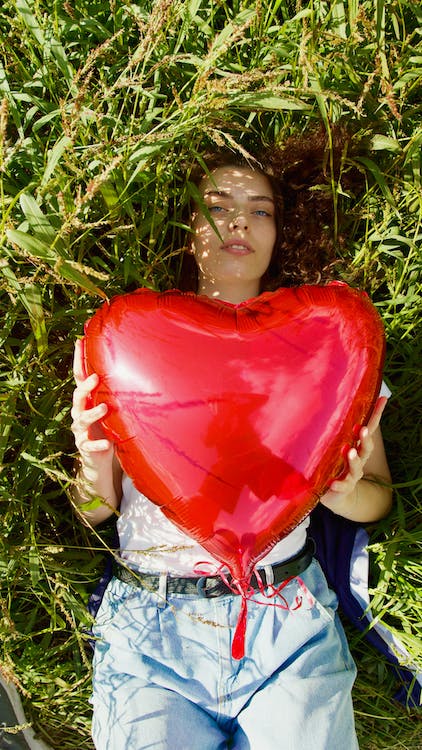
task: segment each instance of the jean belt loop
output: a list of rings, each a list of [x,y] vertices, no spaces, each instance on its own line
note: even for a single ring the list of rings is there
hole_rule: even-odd
[[[158,586],[157,597],[158,601],[157,606],[164,609],[167,605],[167,572],[162,572],[159,577],[159,582]]]
[[[273,584],[274,582],[274,574],[273,567],[270,565],[266,565],[268,566],[264,566],[263,570],[265,571],[266,582],[264,583],[268,586]]]

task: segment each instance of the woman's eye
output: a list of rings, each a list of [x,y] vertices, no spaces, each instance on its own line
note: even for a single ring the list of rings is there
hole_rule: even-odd
[[[254,212],[257,216],[270,217],[271,219],[271,214],[265,210],[263,209],[259,209]]]
[[[208,209],[210,213],[220,213],[226,210],[221,206],[217,205],[213,205]]]

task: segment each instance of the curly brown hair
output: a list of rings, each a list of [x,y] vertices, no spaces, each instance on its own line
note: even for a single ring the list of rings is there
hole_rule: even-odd
[[[329,134],[323,125],[302,134],[289,137],[282,145],[271,146],[253,154],[241,154],[229,149],[217,149],[213,152],[204,154],[203,160],[209,173],[221,166],[246,166],[259,171],[267,177],[271,184],[275,198],[277,235],[271,262],[261,284],[261,291],[272,290],[282,286],[294,286],[306,283],[319,283],[327,281],[333,276],[333,270],[344,242],[342,228],[344,216],[336,202],[336,185],[341,181],[342,192],[355,196],[364,189],[364,176],[354,165],[352,158],[358,147],[362,151],[362,144],[357,145],[348,129],[344,125],[333,126]],[[185,253],[183,260],[179,287],[184,290],[196,291],[198,282],[196,262],[192,256]],[[197,186],[204,175],[204,168],[196,164],[191,171],[190,178]]]

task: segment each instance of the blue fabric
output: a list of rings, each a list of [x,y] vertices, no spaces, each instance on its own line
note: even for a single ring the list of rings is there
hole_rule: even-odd
[[[403,668],[400,664],[391,642],[380,634],[376,626],[372,627],[371,619],[365,612],[361,602],[353,595],[350,584],[350,569],[357,533],[362,527],[358,524],[336,515],[320,504],[311,514],[311,522],[308,533],[314,539],[316,546],[316,556],[327,578],[329,585],[337,594],[341,611],[354,627],[363,633],[367,641],[384,655],[389,666],[393,671],[399,682],[399,687],[393,698],[403,705],[413,708],[421,708],[421,682],[414,670]],[[365,582],[366,588],[369,582]]]
[[[235,661],[230,654],[242,597],[231,595],[209,599],[179,595],[162,597],[157,593],[134,587],[113,578],[106,590],[93,632],[97,639],[94,656],[93,699],[93,738],[98,750],[186,750],[213,750],[228,748],[239,750],[296,750],[301,747],[317,750],[357,750],[351,691],[355,676],[355,668],[336,610],[338,600],[327,584],[318,562],[314,560],[300,578],[294,579],[283,589],[284,600],[277,598],[273,602],[283,606],[272,606],[267,597],[258,592],[248,604],[245,659]]]

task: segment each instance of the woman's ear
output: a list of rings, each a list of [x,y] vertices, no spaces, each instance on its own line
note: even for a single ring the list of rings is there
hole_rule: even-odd
[[[193,236],[189,236],[187,240],[187,245],[183,248],[183,252],[189,255],[194,255],[194,248],[193,246],[194,238]]]
[[[189,237],[187,244],[182,248],[182,252],[184,261],[189,264],[194,263],[196,264],[195,255],[195,251],[192,242],[192,241]]]
[[[187,253],[190,255],[195,257],[196,253],[195,241],[197,236],[194,226],[193,222],[196,214],[192,214],[191,229],[187,236]]]

